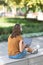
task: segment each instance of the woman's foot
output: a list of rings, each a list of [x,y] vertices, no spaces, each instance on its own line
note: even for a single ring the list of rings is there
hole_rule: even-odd
[[[32,49],[34,50],[30,53],[33,54],[37,54],[38,53],[38,49]]]
[[[35,48],[33,49],[29,47],[30,48],[26,48],[26,51],[32,54],[37,54],[38,53],[38,49]]]

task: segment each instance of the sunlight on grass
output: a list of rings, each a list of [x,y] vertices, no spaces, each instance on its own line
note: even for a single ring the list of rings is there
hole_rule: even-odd
[[[2,17],[0,19],[0,27],[7,27],[14,26],[17,22],[16,23],[14,22],[15,23],[10,22],[12,23],[7,22],[6,18]],[[23,23],[19,23],[23,26],[26,24]]]
[[[5,27],[14,26],[16,24],[12,23],[0,23],[0,27]]]
[[[0,19],[0,22],[4,22],[5,20],[2,16]]]
[[[6,23],[0,22],[0,27],[5,27],[14,26],[16,24],[14,23]],[[21,25],[24,26],[22,25],[26,25],[22,23]]]

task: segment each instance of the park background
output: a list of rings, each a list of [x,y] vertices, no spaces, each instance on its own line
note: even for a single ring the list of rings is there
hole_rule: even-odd
[[[8,40],[8,36],[11,34],[13,26],[17,23],[21,24],[23,28],[22,34],[24,35],[22,36],[30,37],[43,36],[43,0],[0,0],[0,41],[7,41]]]

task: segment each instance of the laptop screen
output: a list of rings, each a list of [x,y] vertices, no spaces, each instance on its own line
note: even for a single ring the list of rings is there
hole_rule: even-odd
[[[23,41],[26,45],[30,46],[32,41],[32,38],[29,38],[25,37],[24,36]]]

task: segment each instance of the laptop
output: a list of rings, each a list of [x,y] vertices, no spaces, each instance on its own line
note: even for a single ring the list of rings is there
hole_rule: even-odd
[[[30,38],[24,37],[23,40],[24,44],[28,45],[29,46],[30,46],[32,42],[32,38]]]

